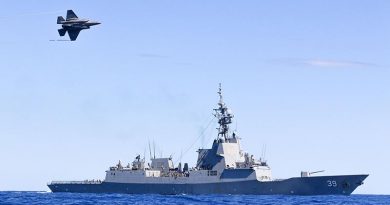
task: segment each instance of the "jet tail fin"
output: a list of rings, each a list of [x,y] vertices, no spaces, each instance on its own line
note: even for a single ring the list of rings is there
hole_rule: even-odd
[[[67,10],[67,13],[66,20],[73,19],[78,19],[77,15],[72,11],[74,10]]]
[[[66,30],[64,29],[58,29],[59,34],[60,36],[64,36],[66,34]]]
[[[66,20],[61,16],[58,16],[57,19],[57,24],[60,24],[64,21]]]

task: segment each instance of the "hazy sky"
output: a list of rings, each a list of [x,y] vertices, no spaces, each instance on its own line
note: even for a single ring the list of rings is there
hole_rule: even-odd
[[[222,83],[225,101],[235,114],[236,126],[241,137],[243,149],[259,157],[266,144],[266,158],[273,171],[274,178],[285,178],[299,176],[301,170],[326,170],[325,174],[370,174],[364,185],[358,188],[355,193],[390,194],[389,166],[390,152],[390,1],[381,0],[255,1],[63,1],[1,0],[0,12],[0,190],[48,190],[46,183],[52,180],[78,180],[104,178],[105,170],[120,160],[127,163],[139,154],[148,156],[148,140],[155,141],[157,154],[172,155],[177,160],[183,152],[182,161],[194,165],[197,156],[196,149],[203,146],[208,147],[216,136],[215,121],[207,131],[203,131],[212,117],[212,109],[216,107],[218,83]],[[58,35],[57,15],[65,15],[67,9],[73,9],[78,16],[97,20],[103,23],[80,33],[76,42],[49,40],[69,39]],[[202,134],[200,139],[190,146]]]

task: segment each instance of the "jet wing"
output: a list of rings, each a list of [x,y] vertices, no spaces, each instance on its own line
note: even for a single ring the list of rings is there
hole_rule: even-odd
[[[69,38],[70,36],[71,41],[75,41],[77,38],[81,30],[68,30]]]

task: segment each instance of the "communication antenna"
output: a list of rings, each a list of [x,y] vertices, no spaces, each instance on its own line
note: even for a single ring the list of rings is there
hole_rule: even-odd
[[[203,131],[201,134],[201,146],[203,150],[204,146],[205,142],[204,143],[205,139],[205,136]]]
[[[154,158],[153,156],[154,160],[156,158],[155,155],[155,141],[153,141],[153,152]]]
[[[148,138],[149,152],[150,156],[149,154],[150,161],[152,159],[152,155],[151,150],[150,140]]]
[[[180,159],[180,164],[182,161],[182,155],[183,153],[181,148]]]
[[[266,156],[266,144],[264,144],[262,148],[261,158],[264,160]]]

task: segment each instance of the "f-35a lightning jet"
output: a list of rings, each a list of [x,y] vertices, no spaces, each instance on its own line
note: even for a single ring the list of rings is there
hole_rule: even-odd
[[[67,31],[71,41],[75,41],[77,38],[81,30],[88,29],[92,26],[100,24],[99,22],[88,20],[90,19],[79,19],[75,13],[71,10],[67,10],[67,12],[66,21],[62,16],[58,16],[57,20],[57,24],[62,24],[62,28],[58,30],[60,36],[64,36]]]

